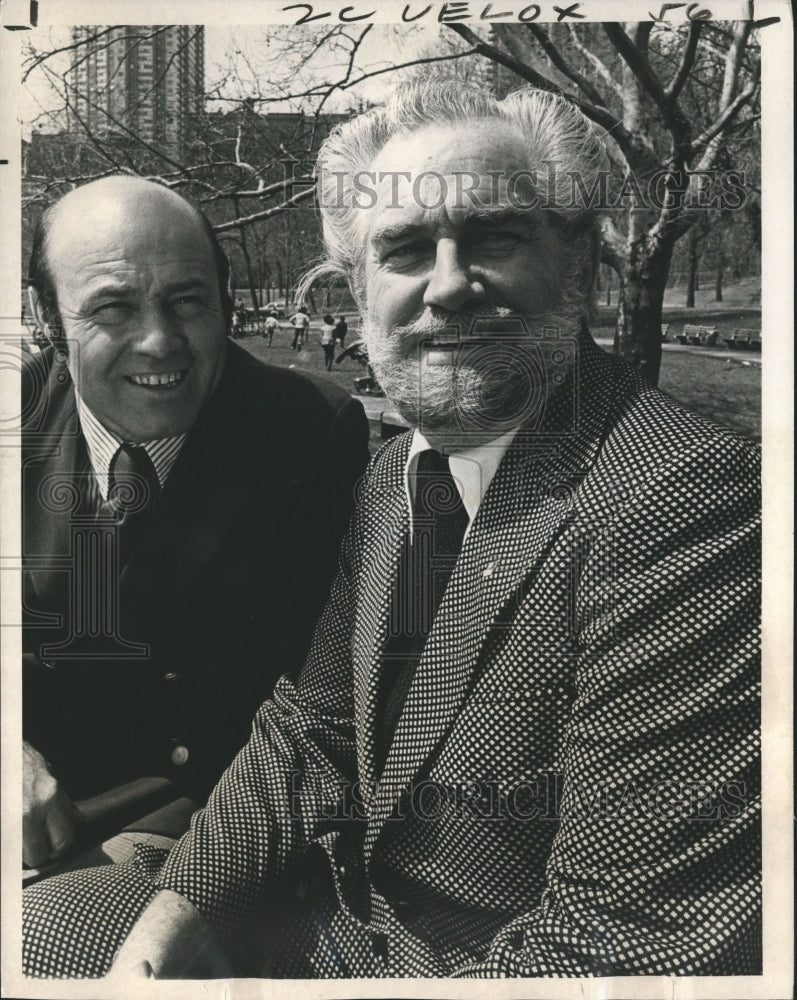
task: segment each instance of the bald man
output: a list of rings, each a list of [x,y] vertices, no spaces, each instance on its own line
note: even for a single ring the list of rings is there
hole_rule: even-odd
[[[353,502],[353,488],[367,461],[367,424],[361,406],[335,386],[262,364],[228,340],[232,312],[227,261],[206,218],[177,194],[159,185],[130,177],[110,177],[71,191],[44,214],[35,236],[30,272],[32,313],[53,344],[23,372],[24,630],[24,862],[37,867],[64,856],[83,825],[78,799],[113,803],[120,785],[149,806],[180,795],[199,804],[247,737],[252,716],[279,676],[301,664],[334,569],[338,544]]]

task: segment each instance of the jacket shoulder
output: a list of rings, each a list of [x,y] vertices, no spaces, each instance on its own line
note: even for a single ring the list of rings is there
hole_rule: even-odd
[[[352,400],[350,394],[332,382],[321,377],[297,372],[275,366],[259,360],[238,345],[230,343],[227,367],[224,377],[224,388],[230,397],[264,416],[272,415],[289,419],[296,417],[304,421],[318,419],[327,420]]]
[[[614,489],[627,497],[638,495],[637,491],[680,496],[685,504],[694,502],[696,497],[712,497],[718,505],[733,504],[733,498],[743,495],[753,505],[760,490],[760,448],[755,442],[690,410],[657,388],[650,385],[636,372],[617,359],[610,359],[616,370],[616,393],[613,411],[606,422],[605,433],[595,469],[599,481],[611,481]]]
[[[57,354],[52,345],[37,353],[23,359],[20,376],[20,398],[21,430],[26,440],[32,440],[55,429],[63,431],[62,423],[68,413],[74,410],[74,388],[66,366],[66,354],[62,351]]]

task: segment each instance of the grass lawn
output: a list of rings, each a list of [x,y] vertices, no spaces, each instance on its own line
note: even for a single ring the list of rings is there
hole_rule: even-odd
[[[728,357],[728,350],[711,353],[713,349],[669,349],[666,345],[663,352],[659,383],[659,388],[690,409],[759,442],[761,438],[761,361],[750,361],[751,355],[739,351]],[[593,329],[593,336],[610,340],[614,337],[614,327]],[[612,350],[608,345],[602,344],[603,349]]]
[[[761,437],[761,364],[747,361],[742,355],[730,359],[702,354],[686,349],[681,351],[665,350],[661,369],[660,388],[687,407],[715,421],[758,441]],[[297,353],[290,350],[291,335],[286,325],[274,336],[274,345],[270,349],[260,337],[247,337],[238,342],[256,356],[273,364],[327,376],[349,392],[353,391],[353,379],[364,374],[364,369],[350,359],[334,365],[331,373],[326,373],[317,329],[312,329],[309,346]],[[348,344],[359,336],[350,317]],[[594,330],[597,336],[612,336],[612,330]]]
[[[761,441],[761,364],[701,355],[685,351],[681,352],[664,352],[659,383],[661,389],[690,409],[757,441]]]

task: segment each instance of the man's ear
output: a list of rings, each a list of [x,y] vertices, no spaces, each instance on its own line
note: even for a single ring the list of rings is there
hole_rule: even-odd
[[[28,289],[29,304],[34,320],[35,326],[43,331],[49,339],[52,339],[52,332],[44,317],[42,306],[38,291],[35,287],[31,286]]]

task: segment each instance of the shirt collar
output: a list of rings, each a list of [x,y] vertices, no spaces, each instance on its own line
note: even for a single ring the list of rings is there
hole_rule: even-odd
[[[108,499],[108,479],[110,464],[123,440],[106,428],[96,417],[76,391],[76,401],[81,430],[86,441],[93,472],[97,480],[103,499]],[[143,442],[135,442],[143,445],[154,465],[161,488],[163,488],[188,434],[184,434],[174,437]]]
[[[449,455],[450,470],[469,520],[468,526],[469,530],[489,486],[506,452],[519,429],[514,428],[496,439],[472,448]],[[405,490],[410,517],[410,532],[412,535],[412,498],[414,494],[414,477],[419,455],[432,447],[420,431],[415,428],[404,473]]]

